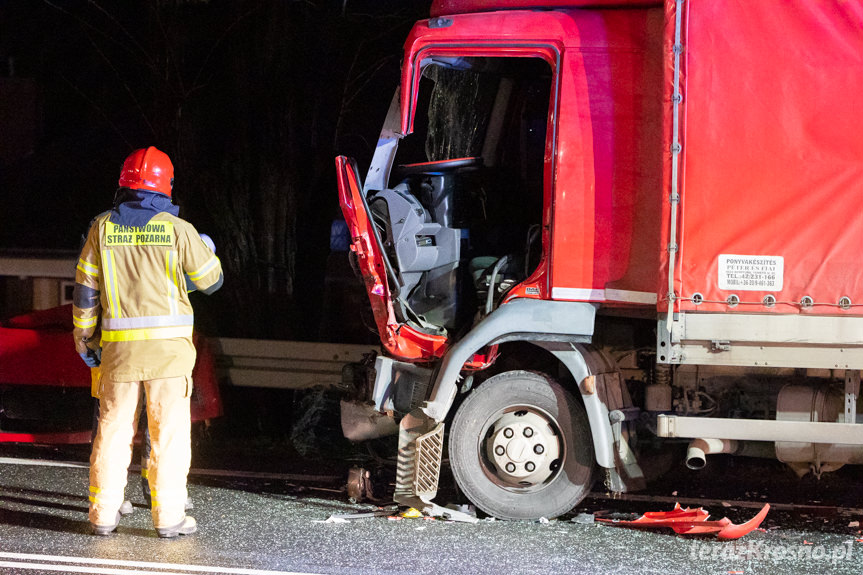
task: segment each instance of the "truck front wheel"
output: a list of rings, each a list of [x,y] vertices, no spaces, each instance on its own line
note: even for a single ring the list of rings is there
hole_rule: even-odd
[[[583,406],[557,382],[536,373],[524,371],[511,371],[494,376],[485,382],[462,403],[456,414],[450,430],[449,453],[451,467],[458,486],[479,509],[499,519],[522,520],[555,517],[567,512],[583,499],[591,487],[594,456],[590,431]]]

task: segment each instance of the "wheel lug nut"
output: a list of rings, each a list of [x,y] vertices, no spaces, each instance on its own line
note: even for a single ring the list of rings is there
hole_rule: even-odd
[[[516,467],[515,464],[510,462],[511,463],[507,463],[505,467],[507,472],[512,473],[516,471]]]
[[[532,462],[528,462],[525,464],[525,468],[528,472],[532,472],[534,471],[536,467],[534,463]]]
[[[503,433],[504,437],[508,438],[512,438],[514,434],[513,429],[508,427],[504,429]]]
[[[524,436],[529,438],[533,436],[534,432],[531,427],[526,427],[523,431]]]
[[[501,456],[505,454],[505,448],[502,446],[499,445],[495,447],[495,453],[499,456]]]
[[[534,446],[534,449],[533,449],[536,454],[540,454],[544,453],[544,449],[543,445],[539,444],[538,444]]]

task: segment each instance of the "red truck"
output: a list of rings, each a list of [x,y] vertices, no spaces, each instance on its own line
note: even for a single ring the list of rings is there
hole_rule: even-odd
[[[429,19],[416,23],[405,44],[402,75],[364,182],[353,159],[337,157],[340,200],[352,239],[352,255],[365,283],[384,353],[349,371],[356,395],[342,404],[344,435],[358,441],[399,430],[396,500],[437,514],[444,511],[434,503],[444,450],[458,485],[475,506],[498,518],[525,519],[563,515],[585,496],[597,476],[614,493],[642,488],[658,448],[687,444],[686,464],[699,469],[713,452],[776,457],[803,475],[863,462],[863,430],[857,408],[863,351],[863,3],[857,0],[806,2],[723,0],[435,0]]]

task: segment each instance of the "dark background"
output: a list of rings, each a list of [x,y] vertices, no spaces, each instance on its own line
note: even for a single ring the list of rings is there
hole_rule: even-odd
[[[174,201],[182,207],[180,215],[214,238],[226,275],[225,287],[211,298],[197,297],[195,303],[202,332],[220,336],[354,342],[370,336],[339,328],[323,311],[348,285],[329,282],[328,275],[345,275],[346,253],[330,254],[330,225],[340,216],[333,159],[338,153],[356,157],[363,173],[368,164],[387,108],[398,81],[403,42],[414,21],[427,17],[430,1],[370,0],[361,1],[191,0],[132,2],[125,0],[7,0],[0,5],[0,248],[77,250],[91,218],[110,207],[123,159],[134,149],[153,145],[169,154],[175,167]]]

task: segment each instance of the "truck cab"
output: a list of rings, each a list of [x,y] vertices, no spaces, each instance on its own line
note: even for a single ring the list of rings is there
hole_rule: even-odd
[[[854,362],[798,360],[788,355],[787,334],[769,332],[776,316],[794,316],[788,328],[804,332],[799,309],[776,309],[775,302],[786,299],[775,279],[778,251],[710,228],[709,220],[696,230],[686,227],[716,207],[703,205],[701,182],[686,183],[684,167],[697,174],[713,161],[729,174],[713,173],[712,178],[740,183],[734,170],[759,165],[758,153],[722,163],[734,148],[717,129],[686,141],[687,114],[708,124],[734,112],[718,104],[701,81],[733,74],[704,37],[720,15],[730,27],[747,18],[734,9],[706,8],[687,1],[524,0],[493,5],[472,0],[435,1],[429,19],[416,23],[405,44],[402,74],[365,178],[352,158],[336,158],[340,200],[352,239],[351,255],[364,282],[382,345],[381,355],[352,373],[355,395],[343,403],[343,427],[350,440],[368,439],[400,427],[396,501],[440,513],[433,501],[445,449],[458,486],[482,511],[507,520],[552,517],[572,509],[600,475],[607,489],[618,492],[640,489],[651,472],[639,456],[660,437],[672,444],[688,443],[691,466],[703,466],[707,454],[720,451],[783,457],[799,470],[819,472],[859,460],[863,436],[856,425],[856,404],[835,408],[856,398],[861,362],[853,349]],[[737,266],[753,266],[751,291],[772,304],[743,315],[739,290],[727,283]],[[829,337],[833,351],[863,344],[863,327],[851,313],[840,327],[852,338]],[[827,423],[844,438],[829,462],[812,445]],[[818,90],[829,90],[830,75],[800,63],[792,68]],[[768,181],[749,179],[740,193],[775,198],[782,192]],[[798,343],[802,353],[824,354],[825,342],[811,334]],[[833,407],[813,419],[801,406],[816,396]],[[743,438],[721,426],[734,419],[757,421]],[[820,34],[861,44],[860,33],[828,27]],[[699,273],[716,285],[699,293],[686,293]],[[717,238],[713,251],[702,249],[699,231]],[[828,309],[818,329],[830,330],[837,309]],[[822,426],[808,428],[774,424],[804,419]],[[798,445],[791,450],[782,439],[791,433]],[[766,21],[779,2],[756,15]],[[763,109],[757,126],[770,124]],[[769,351],[747,355],[753,345]],[[803,104],[789,96],[792,111]],[[817,15],[796,14],[803,23]],[[848,85],[863,85],[860,73]],[[697,259],[681,253],[689,245]]]

